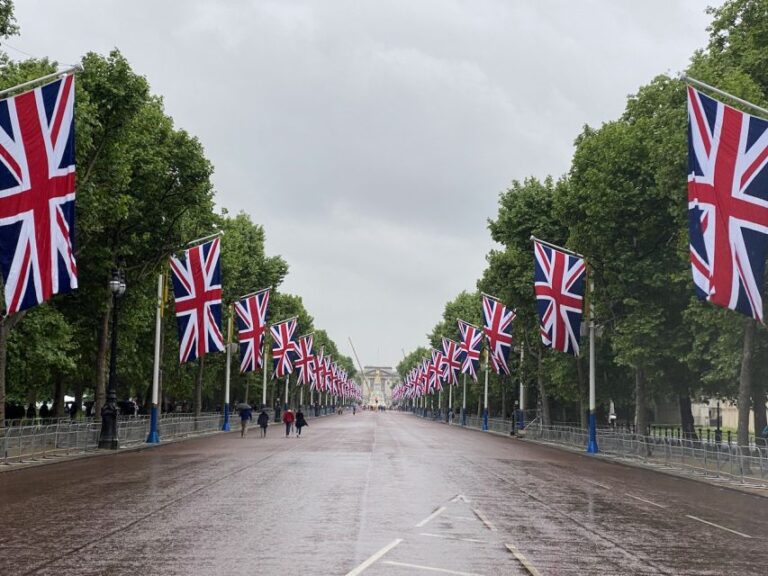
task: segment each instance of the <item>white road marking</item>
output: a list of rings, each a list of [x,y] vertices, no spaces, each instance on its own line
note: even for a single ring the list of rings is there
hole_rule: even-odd
[[[446,510],[446,507],[442,506],[441,506],[429,516],[417,524],[416,523],[416,527],[421,527],[425,525],[433,519],[439,515]]]
[[[468,538],[463,538],[449,535],[445,535],[429,533],[420,533],[421,536],[424,536],[438,538],[461,541],[477,543],[486,543],[486,541],[478,539]]]
[[[450,501],[453,502],[457,502],[461,501],[467,503],[471,502],[470,501],[470,500],[466,498],[466,496],[459,494]]]
[[[361,564],[345,575],[348,576],[357,576],[362,573],[381,558],[387,553],[401,543],[403,539],[396,539],[371,556]]]
[[[655,506],[659,508],[666,509],[667,507],[663,505],[657,503],[637,496],[627,493],[625,493],[625,495],[636,500]]]
[[[723,526],[700,518],[692,515],[686,515],[686,517],[717,528],[727,531],[745,538],[750,538],[748,539],[754,538],[749,535]]]
[[[506,547],[523,566],[528,572],[532,576],[541,576],[541,573],[533,565],[519,550],[514,544],[506,543]]]
[[[473,508],[473,511],[476,515],[485,525],[488,529],[492,531],[496,531],[495,527],[479,509]]]
[[[455,520],[468,520],[475,521],[476,517],[463,516],[459,515],[446,515],[445,517],[446,519]]]
[[[484,576],[479,574],[457,571],[441,568],[427,566],[393,561],[384,561],[383,564],[395,566],[405,567],[446,574],[450,574],[458,576]]]
[[[610,490],[611,489],[610,487],[605,485],[591,480],[585,479],[586,482],[590,484],[594,485],[606,490]]]

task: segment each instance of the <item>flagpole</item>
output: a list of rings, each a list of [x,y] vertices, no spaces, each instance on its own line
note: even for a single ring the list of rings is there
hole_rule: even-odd
[[[234,310],[233,305],[230,305],[230,312],[228,320],[228,326],[226,352],[225,392],[224,405],[224,419],[222,427],[222,431],[230,431],[230,390],[231,366],[232,346],[233,318]]]
[[[70,73],[75,73],[82,72],[83,68],[79,63],[66,69],[52,73],[43,76],[17,85],[0,91],[0,97],[10,93],[39,83],[43,83],[48,80],[66,75]]]
[[[160,443],[158,428],[159,388],[161,357],[160,359],[162,318],[163,317],[164,289],[163,283],[164,277],[162,273],[158,275],[158,282],[155,343],[152,394],[152,403],[150,417],[150,430],[147,438],[146,443]]]
[[[519,404],[520,414],[518,420],[518,425],[520,429],[524,428],[525,422],[525,390],[523,374],[524,348],[524,345],[522,342],[520,348],[520,372],[519,395]]]
[[[449,383],[449,393],[448,408],[447,421],[450,425],[452,422],[452,418],[453,414],[452,407],[452,390],[453,386]],[[455,371],[453,374],[455,375]]]
[[[284,411],[287,411],[289,407],[289,380],[290,374],[286,374],[285,381],[285,394]]]
[[[593,296],[594,286],[593,281],[590,277],[589,282],[589,340],[590,345],[589,356],[590,360],[589,369],[589,440],[587,448],[587,452],[591,454],[599,453],[596,435],[596,403],[595,382],[596,376],[595,353],[595,330]]]
[[[463,375],[463,395],[462,404],[461,425],[466,427],[466,392],[467,388],[466,383],[466,372]]]
[[[680,79],[683,81],[711,91],[717,94],[730,99],[743,105],[751,108],[765,115],[768,115],[768,109],[763,108],[748,101],[698,80],[690,77],[684,73],[680,75]]]
[[[485,372],[484,395],[484,402],[483,419],[482,430],[487,432],[489,428],[488,425],[488,372],[489,356],[487,348],[485,351]]]
[[[224,235],[224,231],[218,231],[218,232],[202,237],[198,238],[187,243],[185,247],[190,247],[195,244],[203,242],[214,238],[220,236]]]
[[[531,234],[530,239],[532,242],[536,242],[572,256],[582,259],[587,259],[583,255],[576,252],[555,244],[540,239],[532,235]]]

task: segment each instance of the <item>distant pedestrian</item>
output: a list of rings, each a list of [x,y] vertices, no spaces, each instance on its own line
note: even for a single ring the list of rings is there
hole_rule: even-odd
[[[241,438],[244,438],[247,434],[248,422],[252,420],[252,409],[244,407],[240,409],[241,427]]]
[[[293,412],[288,408],[283,414],[282,420],[285,425],[286,429],[286,433],[285,434],[286,438],[290,436],[291,429],[295,421],[295,416]]]
[[[302,411],[299,409],[296,414],[296,421],[297,437],[300,437],[303,426],[309,426]]]
[[[50,413],[50,411],[46,401],[44,401],[40,409],[39,410],[39,414],[40,418],[44,419],[49,417]]]
[[[27,406],[26,414],[26,418],[31,419],[35,419],[36,417],[36,409],[34,403],[30,403],[28,407]]]
[[[257,419],[257,424],[259,425],[261,432],[261,437],[264,438],[266,437],[267,429],[269,421],[269,417],[264,408],[263,407]]]

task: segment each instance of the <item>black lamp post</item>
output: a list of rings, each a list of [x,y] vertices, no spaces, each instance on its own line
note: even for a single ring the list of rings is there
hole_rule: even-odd
[[[718,400],[716,407],[716,423],[715,440],[716,444],[720,444],[722,440],[721,421],[721,417],[720,400]]]
[[[112,270],[112,277],[109,283],[109,288],[112,295],[112,319],[110,361],[106,402],[101,411],[102,424],[99,441],[99,448],[112,449],[119,449],[119,443],[117,429],[117,418],[118,414],[117,401],[116,357],[117,353],[119,298],[125,293],[126,285],[122,268]]]

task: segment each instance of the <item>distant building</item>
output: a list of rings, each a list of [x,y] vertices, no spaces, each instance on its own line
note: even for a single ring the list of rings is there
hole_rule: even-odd
[[[380,405],[389,406],[391,402],[391,392],[393,387],[399,382],[400,378],[395,369],[391,367],[369,366],[363,367],[363,402],[371,406],[375,406]]]

